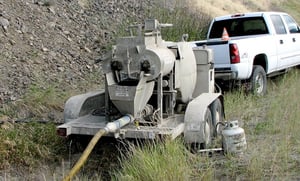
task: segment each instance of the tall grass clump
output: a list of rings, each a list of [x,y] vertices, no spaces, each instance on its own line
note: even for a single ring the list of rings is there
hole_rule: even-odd
[[[34,122],[24,124],[12,124],[6,125],[5,130],[3,125],[1,126],[0,133],[0,169],[7,169],[17,167],[21,167],[31,169],[39,165],[48,161],[53,162],[59,160],[59,157],[64,153],[66,153],[65,145],[64,144],[64,140],[56,135],[56,129],[55,125],[51,123],[45,124],[41,124]]]
[[[188,41],[200,40],[205,38],[211,17],[207,14],[201,12],[203,11],[198,7],[194,6],[191,0],[179,1],[181,0],[155,0],[152,7],[150,7],[145,11],[147,12],[145,16],[141,18],[133,18],[129,17],[120,25],[118,29],[117,36],[120,37],[128,35],[128,31],[127,26],[134,24],[143,24],[145,19],[157,19],[160,23],[164,23],[173,24],[173,26],[161,29],[163,39],[170,41],[182,41],[182,34],[188,34]]]
[[[169,1],[165,0],[161,2],[161,8],[154,9],[148,16],[154,18],[158,19],[162,23],[169,23],[173,24],[173,27],[167,28],[162,29],[162,34],[164,39],[171,41],[180,41],[183,34],[188,34],[188,40],[191,41],[205,39],[207,31],[211,18],[208,14],[202,13],[202,11],[198,6],[194,6],[193,2],[188,0],[184,1],[177,0],[173,0]]]
[[[52,85],[42,86],[42,84],[32,84],[21,99],[3,105],[0,109],[0,119],[1,123],[0,132],[0,169],[8,169],[21,166],[31,169],[41,163],[49,161],[56,161],[64,152],[66,147],[64,143],[66,141],[56,135],[56,125],[52,122],[45,123],[50,119],[48,114],[54,110],[60,112],[62,109],[63,102],[65,98],[65,94]],[[41,120],[46,121],[44,124],[39,123]]]
[[[169,140],[164,143],[153,144],[153,143],[145,145],[141,147],[131,147],[130,153],[122,158],[121,163],[121,171],[116,172],[114,175],[114,180],[128,180],[133,181],[146,180],[150,181],[163,180],[189,180],[191,173],[190,165],[185,148],[181,141],[169,141]]]

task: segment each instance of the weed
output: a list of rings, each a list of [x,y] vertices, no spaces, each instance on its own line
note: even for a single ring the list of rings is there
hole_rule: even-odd
[[[0,146],[1,150],[0,163],[0,168],[4,168],[8,165],[17,166],[26,166],[33,167],[40,162],[47,161],[51,160],[52,161],[56,160],[58,155],[60,155],[65,152],[65,148],[63,145],[64,140],[58,137],[55,130],[56,128],[54,124],[39,124],[35,122],[33,122],[26,124],[15,124],[7,129],[0,129]]]
[[[188,158],[185,152],[185,148],[181,141],[171,141],[167,140],[164,144],[148,144],[142,147],[144,148],[136,147],[132,147],[130,151],[129,160],[126,155],[125,159],[128,161],[121,163],[122,171],[115,173],[115,180],[188,180],[190,173]]]
[[[50,109],[54,110],[61,111],[63,103],[66,99],[66,93],[61,91],[53,85],[43,86],[40,84],[32,84],[28,89],[23,98],[16,101],[4,105],[0,110],[0,114],[8,116],[15,119],[22,118],[22,119],[27,118],[33,118],[38,119],[42,118],[44,114],[48,114]]]
[[[298,172],[298,166],[300,158],[299,149],[299,131],[300,127],[297,123],[299,116],[298,110],[299,104],[296,98],[299,87],[299,75],[297,69],[283,76],[275,87],[270,87],[269,93],[264,97],[259,97],[243,94],[239,91],[227,93],[225,101],[227,116],[229,120],[233,117],[244,118],[248,118],[245,120],[240,120],[243,124],[245,129],[248,146],[247,150],[242,156],[238,157],[233,155],[219,156],[217,155],[209,158],[204,155],[195,155],[187,154],[182,147],[183,143],[168,143],[163,146],[159,144],[145,149],[134,148],[130,157],[122,159],[122,168],[115,176],[116,180],[183,180],[187,179],[194,180],[260,180],[292,180],[299,177]],[[188,175],[176,175],[184,172]],[[172,164],[177,164],[176,169]],[[169,177],[170,173],[174,177]],[[168,148],[170,145],[172,149]]]
[[[265,97],[257,97],[250,95],[246,95],[241,91],[230,92],[225,94],[225,108],[227,120],[238,119],[245,130],[248,147],[242,158],[226,155],[216,155],[209,157],[202,155],[193,155],[187,152],[181,141],[168,142],[142,147],[133,147],[129,155],[121,158],[121,169],[112,173],[114,180],[295,180],[299,179],[300,148],[299,135],[300,126],[298,122],[300,118],[299,109],[300,105],[298,92],[300,88],[299,69],[293,71],[272,81]],[[6,129],[0,129],[0,168],[7,168],[13,164],[34,167],[40,162],[61,160],[62,154],[66,153],[64,141],[55,135],[55,124],[38,124],[34,122],[27,124],[8,124]],[[162,30],[167,40],[178,41],[183,33],[188,33],[191,40],[198,40],[204,37],[205,31],[210,17],[205,14],[200,15],[194,10],[190,11],[190,7],[181,1],[176,1],[174,7],[167,7],[167,0],[164,7],[156,9],[149,9],[148,17],[157,19],[163,23],[174,23],[174,28]],[[3,106],[0,111],[0,115],[12,117],[21,113],[23,109],[29,109],[35,117],[52,108],[60,109],[68,93],[58,90],[55,85],[45,85],[39,82],[32,85],[22,100],[14,103],[10,106]],[[291,10],[298,6],[295,0],[283,3],[283,7],[287,7]],[[88,85],[89,80],[97,80],[97,75],[91,73],[81,84]],[[90,180],[89,176],[81,175],[79,180]],[[138,20],[134,19],[123,22],[127,25]],[[33,51],[32,57],[38,56]],[[117,34],[123,36],[124,31]],[[82,0],[83,3],[89,2]]]

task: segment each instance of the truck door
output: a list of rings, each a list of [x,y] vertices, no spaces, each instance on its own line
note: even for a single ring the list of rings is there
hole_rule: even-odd
[[[299,27],[295,21],[291,16],[287,15],[283,15],[283,18],[286,24],[288,31],[288,41],[292,42],[291,43],[291,52],[290,56],[291,58],[289,64],[289,66],[294,66],[300,64],[300,31]]]
[[[285,68],[288,64],[291,45],[291,42],[287,35],[287,31],[285,27],[284,23],[280,15],[276,14],[274,14],[270,16],[276,33],[277,34],[273,37],[276,39],[276,43],[278,59],[278,65],[277,70],[285,69]]]

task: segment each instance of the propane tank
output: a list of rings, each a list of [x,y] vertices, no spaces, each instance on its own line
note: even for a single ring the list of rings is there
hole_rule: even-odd
[[[222,142],[225,153],[238,154],[243,154],[243,153],[246,149],[247,145],[246,142],[245,133],[243,128],[239,127],[238,122],[237,120],[227,122],[225,127],[222,131]]]

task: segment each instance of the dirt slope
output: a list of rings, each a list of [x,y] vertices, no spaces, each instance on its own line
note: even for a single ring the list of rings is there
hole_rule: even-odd
[[[24,94],[29,86],[36,84],[43,86],[44,85],[54,84],[62,89],[75,88],[79,81],[84,81],[89,72],[95,72],[100,71],[98,66],[94,64],[94,60],[107,50],[104,49],[113,39],[117,32],[117,28],[127,17],[131,17],[136,20],[142,19],[146,8],[151,7],[151,0],[140,1],[136,0],[108,0],[104,1],[92,0],[0,0],[0,90],[0,106],[7,102],[16,100]]]
[[[268,9],[275,4],[281,3],[281,0],[256,2],[255,0],[243,1],[239,1],[227,0],[223,1],[201,0],[188,0],[183,1],[171,0],[106,0],[106,1],[94,0],[0,0],[0,109],[5,104],[19,99],[27,92],[29,88],[35,85],[39,88],[46,88],[50,85],[55,87],[59,90],[75,90],[83,92],[90,87],[79,86],[83,83],[89,81],[90,85],[97,85],[101,84],[101,71],[98,65],[94,64],[94,60],[102,55],[113,41],[117,35],[121,24],[128,24],[128,20],[133,21],[142,22],[151,8],[156,7],[157,2],[166,7],[172,9],[172,5],[185,4],[185,1],[189,3],[194,3],[201,13],[211,14],[211,16],[223,15],[229,13],[264,10]],[[90,79],[91,73],[95,76],[100,78]]]

